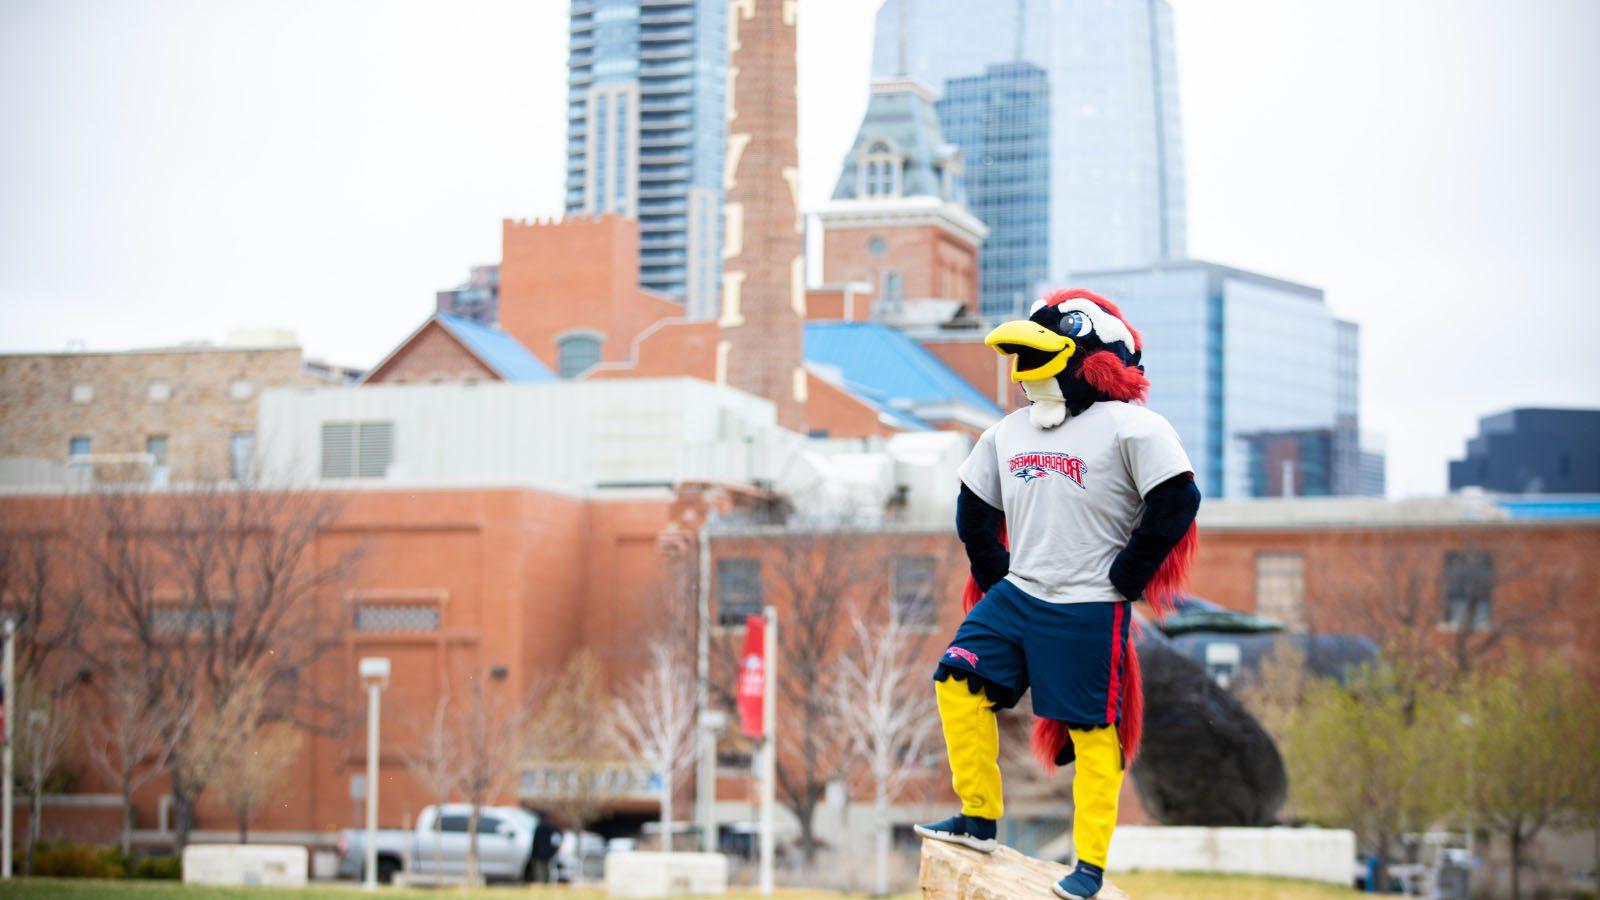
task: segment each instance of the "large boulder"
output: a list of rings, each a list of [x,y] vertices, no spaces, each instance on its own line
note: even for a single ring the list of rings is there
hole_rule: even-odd
[[[1009,847],[1001,846],[993,853],[985,854],[945,841],[924,840],[922,844],[920,879],[921,895],[925,900],[1018,900],[1022,898],[1054,898],[1050,886],[1070,872],[1069,867],[1028,857]],[[1108,881],[1096,897],[1105,900],[1127,900],[1127,896]]]
[[[1284,763],[1272,738],[1234,696],[1214,683],[1199,664],[1171,647],[1163,638],[1151,639],[1149,631],[1138,646],[1144,679],[1145,717],[1142,748],[1131,772],[1144,808],[1163,825],[1262,826],[1272,824],[1286,797],[1287,777]]]

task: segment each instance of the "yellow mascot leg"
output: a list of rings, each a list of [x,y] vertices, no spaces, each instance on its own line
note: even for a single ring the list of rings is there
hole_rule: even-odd
[[[1003,814],[1002,783],[998,762],[999,750],[998,722],[993,703],[983,691],[972,692],[967,682],[947,678],[935,682],[935,691],[953,777],[952,782],[955,793],[962,800],[962,815],[998,820]]]
[[[1086,730],[1069,729],[1076,756],[1073,786],[1074,812],[1073,839],[1079,861],[1105,869],[1111,837],[1117,820],[1119,793],[1124,774],[1121,749],[1116,726],[1112,726]]]

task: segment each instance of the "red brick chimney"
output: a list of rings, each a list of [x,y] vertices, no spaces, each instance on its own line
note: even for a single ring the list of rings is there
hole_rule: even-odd
[[[732,0],[728,24],[730,53],[727,154],[725,164],[725,237],[718,370],[719,380],[774,402],[781,425],[804,434],[806,385],[803,363],[803,324],[805,313],[803,221],[799,213],[796,81],[796,20],[798,0]]]

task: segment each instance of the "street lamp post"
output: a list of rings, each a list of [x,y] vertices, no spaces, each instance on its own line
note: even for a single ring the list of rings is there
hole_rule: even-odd
[[[368,701],[366,810],[365,869],[363,887],[368,890],[375,890],[377,886],[378,751],[379,743],[380,695],[387,683],[390,672],[390,660],[380,657],[365,657],[359,661],[359,676],[368,689]]]
[[[8,617],[3,624],[4,641],[3,660],[3,691],[0,695],[0,712],[3,716],[3,732],[0,736],[3,746],[0,780],[4,780],[0,792],[0,803],[4,807],[0,812],[0,829],[3,833],[3,842],[0,846],[0,879],[8,880],[12,877],[13,815],[13,742],[16,693],[14,685],[15,659],[14,647],[16,626],[15,619]]]

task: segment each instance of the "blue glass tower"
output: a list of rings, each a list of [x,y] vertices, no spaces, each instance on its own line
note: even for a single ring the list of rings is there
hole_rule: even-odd
[[[959,147],[963,157],[968,208],[990,229],[980,256],[979,313],[988,319],[1012,316],[1029,305],[1037,287],[1049,275],[1051,163],[1049,122],[1050,116],[1048,72],[1030,62],[991,64],[982,74],[946,80],[937,108],[944,137]]]
[[[710,318],[716,314],[721,258],[722,159],[724,150],[727,61],[726,1],[720,0],[572,0],[570,11],[566,200],[567,214],[615,213],[639,220],[641,285],[683,302],[690,318]]]
[[[1295,495],[1356,495],[1363,491],[1358,405],[1359,381],[1358,326],[1333,314],[1320,289],[1202,261],[1184,261],[1126,270],[1080,273],[1074,281],[1117,302],[1144,337],[1143,363],[1151,382],[1149,406],[1172,422],[1190,456],[1202,491],[1210,498]]]
[[[1050,279],[1061,281],[1078,271],[1136,266],[1187,256],[1185,183],[1172,13],[1167,0],[1016,0],[982,3],[971,0],[884,0],[876,18],[873,76],[912,78],[933,86],[984,73],[995,63],[1026,61],[1048,72],[1050,113]],[[961,147],[969,162],[974,153]]]

